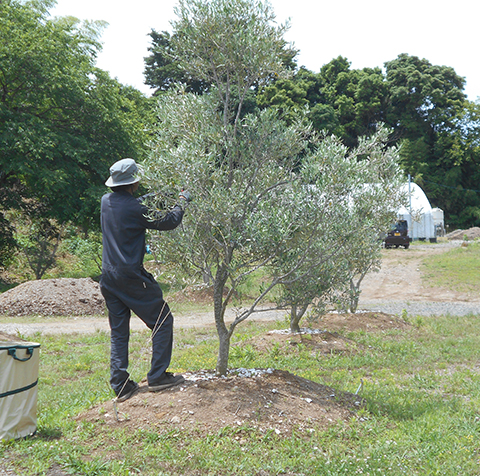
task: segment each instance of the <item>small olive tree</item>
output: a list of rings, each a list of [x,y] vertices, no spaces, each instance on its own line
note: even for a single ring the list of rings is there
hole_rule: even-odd
[[[307,204],[315,206],[311,212],[298,208],[306,221],[298,232],[297,242],[271,265],[273,274],[284,273],[288,269],[295,269],[282,284],[278,302],[290,308],[290,327],[293,333],[299,330],[299,322],[310,306],[318,313],[322,313],[328,304],[337,304],[354,312],[358,304],[361,282],[368,271],[379,266],[381,244],[379,240],[380,232],[388,227],[394,218],[398,204],[404,203],[405,199],[401,194],[402,174],[398,164],[398,151],[385,145],[388,139],[388,132],[382,125],[373,137],[360,139],[358,148],[349,150],[334,137],[325,137],[310,155],[304,158],[299,173],[302,185],[308,193]],[[296,268],[292,263],[300,263]]]

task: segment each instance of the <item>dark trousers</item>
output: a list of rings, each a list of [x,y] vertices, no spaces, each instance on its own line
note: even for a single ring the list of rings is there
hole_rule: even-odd
[[[128,348],[130,333],[130,319],[132,310],[152,331],[152,352],[151,367],[147,377],[149,383],[157,382],[170,365],[173,341],[173,317],[167,304],[163,299],[162,291],[152,275],[144,270],[140,270],[134,273],[127,272],[104,271],[100,283],[101,291],[106,301],[111,331],[111,347],[110,384],[117,394],[122,388],[125,381],[130,377],[127,370],[129,362],[128,355]]]

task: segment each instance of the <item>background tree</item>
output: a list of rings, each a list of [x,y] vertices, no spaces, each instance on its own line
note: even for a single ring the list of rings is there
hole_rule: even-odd
[[[145,79],[145,83],[151,87],[156,89],[154,94],[156,95],[180,84],[185,86],[186,91],[201,94],[209,90],[210,85],[204,81],[197,79],[187,74],[184,70],[180,68],[173,53],[171,43],[171,35],[165,31],[159,33],[153,29],[149,34],[151,38],[151,45],[148,49],[151,53],[145,59],[145,68],[144,73]]]
[[[263,108],[274,107],[290,124],[304,114],[304,108],[308,107],[308,116],[316,130],[336,134],[349,148],[354,148],[361,136],[374,134],[379,123],[386,123],[394,130],[389,143],[393,145],[402,144],[401,153],[403,166],[426,192],[432,204],[444,209],[446,222],[452,227],[465,228],[480,225],[480,194],[474,184],[478,181],[475,166],[478,160],[477,150],[473,143],[479,124],[477,115],[471,113],[476,104],[466,100],[463,90],[464,81],[451,67],[434,65],[427,60],[403,54],[385,64],[386,75],[378,68],[352,69],[347,58],[340,56],[321,67],[318,73],[296,67],[295,50],[284,49],[290,53],[283,62],[291,74],[287,77],[272,75],[259,87],[255,85],[248,93],[248,108],[243,107],[243,113],[253,111],[256,106]],[[172,38],[163,32],[164,38],[159,43],[166,41],[163,57],[169,59],[164,69],[152,62],[152,74],[158,74],[157,87],[163,80],[170,86],[179,82],[189,84],[182,77],[186,75],[171,45]],[[238,95],[232,87],[232,98]]]
[[[137,91],[123,86],[94,66],[100,46],[98,39],[104,25],[100,22],[82,23],[71,17],[50,19],[48,12],[53,3],[49,1],[22,2],[7,0],[0,3],[1,26],[0,31],[0,195],[9,199],[2,203],[4,209],[15,208],[27,213],[32,202],[36,203],[46,219],[55,219],[59,223],[74,222],[86,232],[90,227],[98,225],[98,199],[104,191],[104,181],[112,162],[126,156],[143,157],[146,139],[145,124],[150,113],[147,99]]]
[[[23,226],[27,226],[28,234],[20,237],[17,241],[19,247],[26,257],[28,265],[35,275],[35,279],[41,279],[47,270],[56,264],[56,257],[58,249],[64,229],[63,225],[59,227],[50,220],[43,218],[31,221],[31,217],[26,225],[25,220]]]
[[[386,122],[392,129],[391,144],[402,144],[401,151],[402,163],[406,169],[424,189],[432,204],[445,210],[445,220],[453,227],[466,227],[478,225],[480,195],[472,182],[478,155],[474,142],[479,125],[478,116],[473,112],[476,104],[466,101],[463,91],[464,81],[451,67],[433,65],[424,59],[402,54],[396,59],[386,63],[386,76],[377,68],[372,69],[352,70],[349,61],[342,57],[336,58],[322,67],[319,73],[313,73],[301,68],[289,81],[278,80],[266,86],[258,95],[259,104],[263,107],[273,107],[289,111],[290,116],[295,116],[296,112],[306,105],[310,108],[309,115],[316,129],[336,133],[348,147],[354,147],[361,136],[374,133],[379,123]]]
[[[416,178],[433,204],[445,210],[447,220],[455,226],[467,225],[466,221],[459,219],[465,204],[462,188],[464,179],[462,171],[464,163],[464,152],[460,152],[454,145],[463,134],[459,129],[459,120],[468,104],[463,93],[464,79],[458,76],[451,67],[433,65],[425,59],[403,54],[396,59],[386,63],[386,79],[389,93],[386,114],[386,122],[394,127],[396,140],[402,142],[402,163],[406,172]]]

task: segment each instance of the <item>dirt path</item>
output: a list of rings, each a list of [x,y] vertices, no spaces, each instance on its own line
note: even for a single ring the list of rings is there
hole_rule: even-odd
[[[421,266],[422,260],[428,256],[439,254],[457,247],[461,246],[462,241],[451,241],[437,244],[414,245],[407,250],[397,249],[384,250],[381,270],[376,273],[370,273],[364,278],[361,288],[360,307],[363,302],[386,301],[421,301],[444,302],[480,302],[480,291],[476,293],[468,293],[435,287],[430,287],[422,281],[422,270]]]
[[[418,245],[412,246],[408,250],[400,249],[384,250],[382,266],[380,271],[366,276],[361,287],[362,291],[358,307],[362,310],[362,305],[379,303],[387,301],[392,302],[398,301],[468,303],[472,304],[480,302],[480,293],[470,294],[444,289],[425,286],[422,280],[422,273],[421,264],[423,259],[429,255],[442,253],[456,247],[461,246],[461,241],[450,241],[445,243]],[[46,317],[42,322],[25,323],[25,318],[18,319],[4,317],[0,323],[0,332],[16,335],[31,336],[37,333],[55,334],[76,332],[83,333],[109,330],[107,317],[82,317],[67,318]],[[176,328],[186,328],[203,327],[214,324],[212,312],[175,313],[175,303],[172,303]],[[270,311],[255,314],[249,319],[254,320],[270,320],[283,319],[286,311]],[[136,317],[132,317],[131,328],[136,331],[146,329],[145,325]],[[232,309],[228,311],[227,321],[231,321],[237,311]]]
[[[0,332],[12,335],[32,336],[37,333],[50,334],[77,333],[87,333],[101,331],[109,331],[108,317],[75,317],[70,319],[49,317],[42,322],[26,323],[24,318],[21,319],[23,323],[15,323],[15,318],[2,319],[5,322],[0,322]],[[200,313],[174,314],[175,328],[200,328],[208,326],[214,326],[213,316],[211,312],[204,312]],[[285,315],[285,311],[265,311],[267,312],[256,313],[251,320],[272,320],[281,319]],[[131,330],[147,330],[145,324],[137,317],[133,316],[130,323]],[[233,320],[235,311],[231,309],[227,315],[227,323]]]

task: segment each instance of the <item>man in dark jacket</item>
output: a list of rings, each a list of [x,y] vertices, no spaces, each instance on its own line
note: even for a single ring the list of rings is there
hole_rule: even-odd
[[[138,168],[134,160],[127,158],[116,162],[110,169],[110,176],[106,183],[113,191],[103,196],[101,202],[101,222],[103,237],[102,275],[100,283],[101,291],[106,301],[111,331],[111,354],[110,383],[117,396],[117,401],[123,401],[135,395],[139,390],[138,384],[129,378],[128,367],[128,347],[130,332],[130,318],[132,310],[152,331],[152,352],[151,367],[147,376],[149,391],[158,391],[182,383],[185,379],[180,375],[174,375],[167,371],[171,360],[173,337],[173,317],[168,305],[163,299],[162,291],[152,275],[143,268],[143,261],[146,248],[145,239],[146,229],[163,230],[171,230],[177,227],[182,221],[185,206],[189,199],[188,192],[181,192],[178,205],[165,215],[153,220],[146,219],[148,211],[141,198],[137,200],[133,195],[139,184]]]

